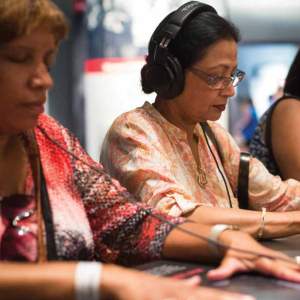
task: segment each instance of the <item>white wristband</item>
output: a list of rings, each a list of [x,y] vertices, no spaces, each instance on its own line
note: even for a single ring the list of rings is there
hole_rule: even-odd
[[[100,300],[100,282],[101,278],[102,264],[98,262],[78,262],[75,269],[74,279],[75,297],[76,300]]]
[[[217,243],[218,243],[219,238],[220,234],[226,230],[238,230],[238,227],[236,226],[224,224],[217,224],[213,226],[212,225],[209,237],[208,238],[214,243],[211,243],[212,246],[215,253],[215,254],[220,255],[220,248]]]

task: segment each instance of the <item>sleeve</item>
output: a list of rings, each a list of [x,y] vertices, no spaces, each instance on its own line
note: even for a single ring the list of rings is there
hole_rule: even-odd
[[[251,209],[259,210],[263,207],[266,207],[268,211],[283,211],[296,210],[300,209],[300,183],[292,178],[282,182],[281,177],[272,175],[258,159],[252,157],[250,160],[249,171],[249,204]],[[223,162],[224,168],[233,190],[236,194],[237,189],[239,165],[240,154],[240,150],[232,137],[220,125],[214,124],[212,126],[217,139],[222,146]]]
[[[143,118],[132,115],[123,115],[116,120],[109,131],[102,146],[101,161],[108,172],[122,183],[128,190],[145,203],[159,210],[172,216],[180,216],[192,211],[199,205],[180,183],[174,174],[174,170],[176,162],[172,158],[173,149],[170,145],[168,138],[164,133],[160,126],[156,126]]]
[[[74,173],[73,175],[76,188],[79,192],[83,202],[93,235],[95,247],[95,254],[96,258],[104,262],[118,262],[124,264],[130,264],[161,258],[163,246],[166,237],[174,226],[183,222],[183,219],[170,217],[158,212],[147,206],[137,203],[133,196],[115,180],[108,175],[103,169],[102,165],[93,161],[85,152],[75,137],[68,135],[69,140],[68,147],[71,157]]]

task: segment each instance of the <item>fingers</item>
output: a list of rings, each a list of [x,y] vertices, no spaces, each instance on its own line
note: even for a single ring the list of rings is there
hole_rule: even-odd
[[[199,276],[195,276],[191,277],[187,279],[183,280],[183,282],[187,285],[192,286],[196,286],[200,284],[201,282],[201,277]]]
[[[257,270],[267,275],[271,275],[283,280],[286,280],[300,283],[300,271],[296,264],[288,263],[276,260],[272,260],[265,258],[260,258],[262,259],[258,259],[255,265]]]
[[[202,299],[209,300],[255,300],[255,298],[249,295],[244,295],[230,292],[213,289],[209,288],[204,288],[202,287],[198,289],[198,290],[195,294],[189,297],[185,298],[178,298],[181,300],[204,300]]]
[[[294,261],[286,255],[280,252],[270,249],[258,243],[249,236],[247,235],[241,235],[239,240],[234,239],[230,250],[226,251],[225,256],[220,266],[217,269],[209,271],[207,275],[210,280],[222,280],[227,278],[238,272],[253,271],[258,271],[268,275],[271,275],[281,279],[299,282],[299,273],[298,268]],[[240,243],[241,238],[243,238],[243,244]]]
[[[173,279],[159,278],[153,278],[150,276],[148,281],[145,282],[141,285],[134,285],[128,289],[128,284],[126,291],[120,292],[120,297],[117,299],[124,300],[138,300],[142,299],[147,300],[216,300],[256,300],[252,296],[230,292],[225,291],[206,287],[188,286],[185,281],[177,280]]]
[[[283,280],[291,281],[300,283],[300,269],[298,265],[294,263],[291,259],[290,262],[274,259],[263,257],[259,257],[250,259],[231,257],[225,257],[218,268],[210,271],[207,274],[208,279],[213,280],[222,280],[228,278],[234,274],[238,272],[253,271],[258,271],[266,275],[270,275]]]
[[[238,272],[242,272],[248,270],[249,267],[247,266],[243,260],[230,257],[225,257],[222,261],[219,267],[213,270],[210,270],[207,274],[207,278],[211,280],[222,280],[230,277],[234,274]]]

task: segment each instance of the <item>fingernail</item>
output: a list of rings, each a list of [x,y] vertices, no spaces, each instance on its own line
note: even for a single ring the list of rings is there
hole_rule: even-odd
[[[256,300],[256,298],[254,298],[254,297],[250,295],[240,294],[233,294],[229,296],[229,294],[228,296],[227,294],[225,298],[229,300],[229,299],[231,300],[235,299],[233,300]]]
[[[254,296],[248,295],[239,295],[235,296],[237,295],[232,296],[232,295],[228,297],[228,300],[230,299],[241,300],[256,300],[256,298],[252,297]],[[226,298],[227,300],[227,297]]]
[[[253,296],[249,295],[245,295],[241,297],[240,300],[255,300],[255,298]]]
[[[195,276],[191,277],[187,279],[185,279],[185,282],[190,285],[197,285],[201,283],[201,277],[199,276]]]

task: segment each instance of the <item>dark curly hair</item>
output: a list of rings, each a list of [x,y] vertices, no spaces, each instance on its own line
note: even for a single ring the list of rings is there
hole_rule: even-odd
[[[184,24],[180,31],[175,38],[175,39],[171,41],[168,47],[169,52],[178,59],[183,71],[191,66],[202,58],[204,57],[209,47],[220,40],[224,39],[233,40],[237,42],[240,40],[240,35],[238,30],[233,24],[217,14],[212,12],[199,12]],[[150,40],[148,47],[148,59],[146,59],[146,63],[141,70],[141,80],[142,88],[145,93],[151,93],[154,91],[153,86],[157,85],[160,80],[164,82],[165,78],[157,78],[157,76],[152,76],[149,71],[150,63],[149,58],[153,57],[155,49],[155,45]],[[174,12],[172,12],[161,22],[154,32],[159,34],[160,30],[168,21],[172,16]]]

